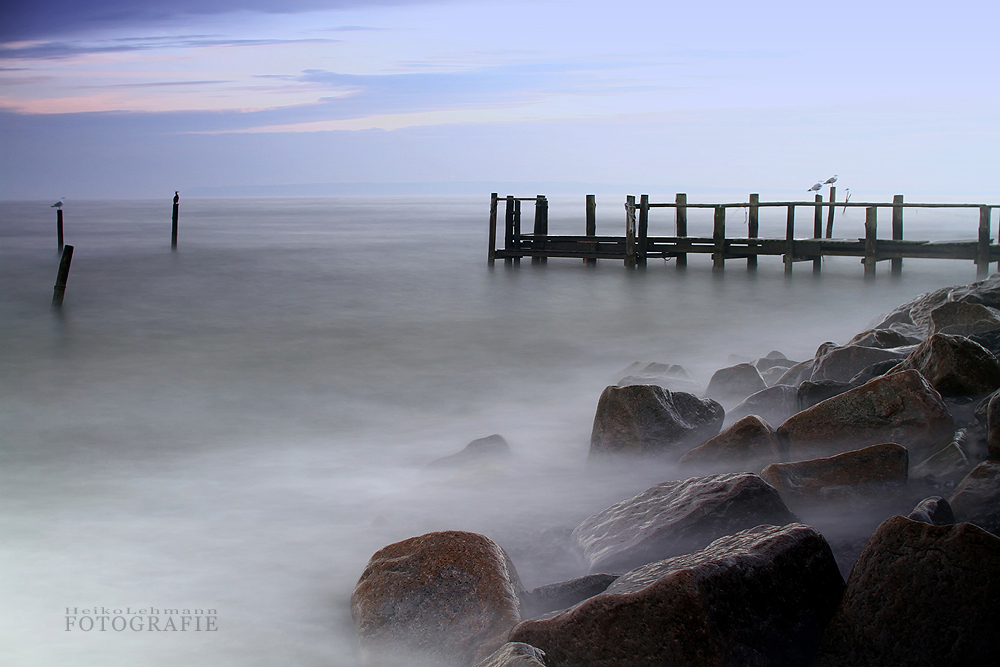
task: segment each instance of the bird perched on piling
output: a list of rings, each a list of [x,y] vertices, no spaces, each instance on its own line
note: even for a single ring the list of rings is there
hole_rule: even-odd
[[[823,185],[821,182],[817,182],[807,190],[810,192],[817,192],[821,189]]]
[[[838,174],[835,174],[822,183],[825,185],[831,185],[837,182],[838,178]]]
[[[57,208],[61,209],[64,204],[64,201],[65,197],[61,197],[57,202],[51,205],[51,207]]]

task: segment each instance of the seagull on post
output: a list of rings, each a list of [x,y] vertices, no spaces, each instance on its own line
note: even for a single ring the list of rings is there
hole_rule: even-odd
[[[838,174],[834,174],[834,175],[826,180],[823,184],[826,185],[831,185],[837,182],[838,178]]]
[[[64,201],[65,197],[61,197],[58,201],[50,206],[51,207],[57,208],[62,209],[60,208],[64,205]]]
[[[808,189],[809,192],[817,192],[821,189],[823,184],[821,182],[817,182]]]

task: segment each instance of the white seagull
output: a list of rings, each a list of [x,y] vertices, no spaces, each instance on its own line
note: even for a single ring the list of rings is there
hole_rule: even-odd
[[[64,201],[65,197],[61,197],[57,202],[51,205],[51,207],[60,208],[64,205]]]
[[[810,192],[817,192],[821,189],[823,184],[821,182],[817,182],[807,190]]]
[[[825,185],[829,184],[831,185],[837,182],[838,178],[838,174],[834,174],[832,177],[827,179],[823,184]]]

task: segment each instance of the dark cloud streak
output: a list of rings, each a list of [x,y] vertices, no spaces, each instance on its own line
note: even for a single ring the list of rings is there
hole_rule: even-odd
[[[98,53],[113,53],[143,51],[174,48],[239,47],[302,43],[324,44],[341,42],[336,39],[313,38],[289,40],[285,39],[244,39],[169,37],[152,37],[148,38],[119,39],[93,43],[63,42],[44,42],[18,48],[0,46],[0,59],[58,59]]]

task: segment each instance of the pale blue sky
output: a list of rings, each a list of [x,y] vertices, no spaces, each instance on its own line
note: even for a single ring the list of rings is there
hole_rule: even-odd
[[[247,0],[187,0],[170,5],[118,0],[89,4],[45,0],[7,10],[0,38],[0,198],[144,197],[201,187],[298,183],[439,181],[522,182],[578,181],[613,184],[662,184],[662,192],[722,189],[794,193],[835,172],[856,191],[996,197],[1000,172],[998,6],[984,3],[858,2],[699,2],[347,2]]]

